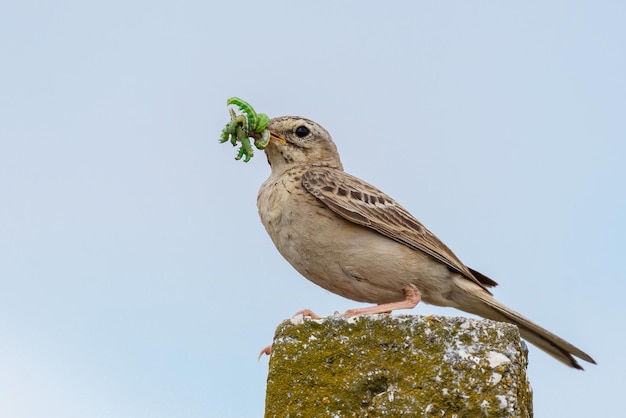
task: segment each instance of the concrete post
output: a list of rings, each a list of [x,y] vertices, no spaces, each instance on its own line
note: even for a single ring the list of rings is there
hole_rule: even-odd
[[[516,326],[499,322],[456,317],[373,315],[350,318],[338,316],[317,319],[299,319],[286,320],[278,326],[273,344],[267,384],[265,417],[374,417],[385,416],[430,417],[532,417],[532,391],[526,377],[527,353]]]

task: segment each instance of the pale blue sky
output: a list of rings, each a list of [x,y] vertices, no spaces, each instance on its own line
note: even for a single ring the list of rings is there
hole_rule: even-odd
[[[228,115],[225,100],[237,94],[271,116],[294,114],[317,120],[333,134],[347,170],[388,192],[444,241],[466,263],[501,283],[494,293],[502,301],[589,352],[600,363],[582,372],[571,370],[531,346],[529,375],[535,392],[536,417],[617,416],[623,412],[624,298],[626,107],[626,7],[619,1],[443,2],[286,2],[23,1],[0,4],[0,379],[0,412],[11,418],[259,417],[263,413],[267,358],[257,362],[256,355],[271,339],[277,323],[304,307],[325,315],[359,306],[310,284],[282,259],[266,235],[256,213],[256,191],[270,171],[261,152],[248,164],[233,161],[234,148],[216,143]],[[411,314],[463,314],[421,304]]]

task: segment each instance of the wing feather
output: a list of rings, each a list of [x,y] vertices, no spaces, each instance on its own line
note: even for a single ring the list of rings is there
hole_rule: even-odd
[[[334,212],[348,220],[357,224],[368,227],[386,236],[411,248],[426,253],[460,274],[484,288],[497,285],[496,282],[479,273],[478,277],[456,257],[454,253],[405,209],[382,191],[347,173],[336,169],[325,167],[315,167],[303,173],[302,182],[305,189],[325,204]]]

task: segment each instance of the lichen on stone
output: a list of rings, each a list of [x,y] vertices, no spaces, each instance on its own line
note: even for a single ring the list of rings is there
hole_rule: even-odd
[[[300,321],[284,321],[277,328],[270,360],[266,401],[266,417],[303,416],[375,417],[384,416],[528,417],[532,415],[532,393],[526,377],[527,353],[521,343],[517,326],[492,321],[434,316],[407,316],[373,315],[348,318],[338,316]]]

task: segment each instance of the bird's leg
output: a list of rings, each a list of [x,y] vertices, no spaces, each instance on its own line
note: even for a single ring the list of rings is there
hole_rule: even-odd
[[[421,301],[421,294],[414,284],[409,284],[404,289],[406,298],[402,301],[389,303],[363,308],[350,309],[344,313],[344,316],[351,317],[351,316],[367,314],[389,313],[394,310],[403,309],[412,309]]]

